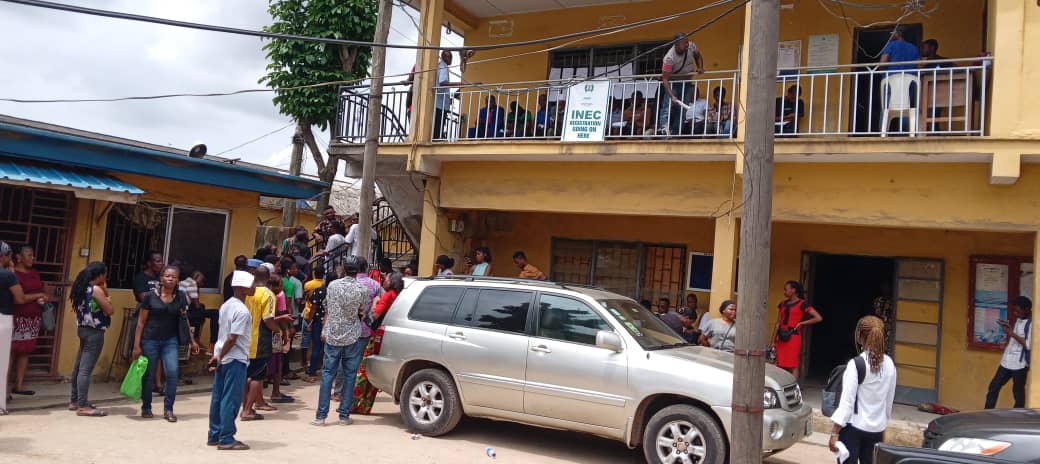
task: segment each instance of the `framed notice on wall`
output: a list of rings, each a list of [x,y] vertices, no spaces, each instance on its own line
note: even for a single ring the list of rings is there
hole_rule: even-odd
[[[1014,315],[1009,312],[1008,303],[1019,295],[1033,298],[1033,265],[1032,258],[1003,256],[971,256],[970,261],[968,332],[968,346],[972,348],[998,351],[1002,350],[1007,337],[997,322],[1002,320],[1014,323]]]

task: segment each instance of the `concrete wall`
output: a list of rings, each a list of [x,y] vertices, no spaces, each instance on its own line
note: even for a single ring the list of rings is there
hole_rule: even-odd
[[[253,244],[257,223],[259,194],[130,175],[114,175],[147,191],[142,200],[219,209],[230,212],[222,275],[208,277],[219,283],[233,267],[233,257],[241,253],[250,256],[254,253]],[[107,203],[88,200],[78,200],[72,239],[69,282],[74,280],[79,271],[90,261],[101,260],[104,252],[107,214],[103,214]],[[133,308],[136,304],[131,289],[110,289],[111,298],[116,311],[113,316],[112,327],[107,331],[104,348],[95,371],[95,377],[101,377],[105,375],[116,351],[117,340],[124,318],[124,308]],[[57,374],[68,378],[74,363],[79,343],[77,336],[75,316],[69,311],[63,311],[59,333]],[[218,307],[224,301],[219,293],[204,293],[199,298],[208,307]],[[89,257],[80,257],[78,251],[82,248],[90,249]],[[203,328],[203,341],[208,341],[208,329]],[[117,368],[114,372],[119,375],[125,368]]]

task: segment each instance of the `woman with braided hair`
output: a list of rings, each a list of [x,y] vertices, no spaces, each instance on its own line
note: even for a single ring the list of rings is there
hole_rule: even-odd
[[[884,321],[875,316],[865,316],[858,321],[854,334],[856,344],[860,350],[859,356],[865,361],[867,370],[860,383],[855,359],[849,361],[842,377],[842,391],[839,405],[831,417],[833,423],[829,446],[832,452],[839,453],[840,445],[847,449],[848,457],[843,464],[873,464],[874,445],[883,441],[885,428],[891,415],[896,385],[896,370],[892,359],[885,353],[886,341]]]

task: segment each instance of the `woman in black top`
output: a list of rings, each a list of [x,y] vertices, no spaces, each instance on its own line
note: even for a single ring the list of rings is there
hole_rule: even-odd
[[[165,375],[164,417],[169,423],[178,421],[173,412],[178,375],[178,353],[180,324],[185,324],[188,304],[188,300],[185,294],[178,289],[179,269],[169,265],[161,271],[160,284],[156,291],[150,292],[142,299],[135,336],[134,350],[131,358],[135,359],[142,354],[148,359],[148,365],[141,384],[151,386],[157,365],[161,360]],[[142,403],[141,414],[142,418],[154,418],[151,408],[152,391],[145,387],[142,391]],[[192,354],[199,354],[199,348],[193,337],[189,337]]]

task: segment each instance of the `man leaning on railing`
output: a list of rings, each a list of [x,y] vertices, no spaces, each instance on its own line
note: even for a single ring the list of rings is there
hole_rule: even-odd
[[[674,135],[679,134],[683,119],[682,110],[683,100],[690,94],[691,88],[690,80],[694,71],[701,75],[704,71],[702,55],[696,45],[690,41],[684,33],[677,33],[674,37],[674,44],[669,49],[663,60],[662,69],[662,85],[664,92],[669,96],[670,104],[659,105],[658,129]],[[683,82],[671,82],[673,78]]]

